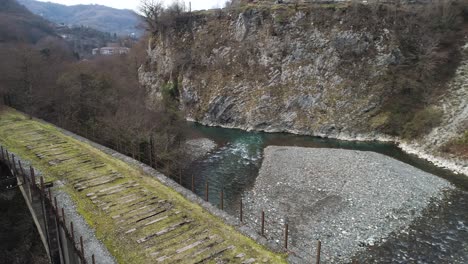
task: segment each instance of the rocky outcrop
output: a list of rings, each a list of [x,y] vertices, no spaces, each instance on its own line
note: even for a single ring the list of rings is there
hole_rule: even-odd
[[[186,118],[206,125],[272,132],[286,132],[354,140],[364,139],[403,142],[397,136],[386,134],[384,127],[394,126],[390,119],[403,119],[414,114],[404,112],[390,118],[388,108],[400,100],[398,96],[407,93],[414,97],[427,97],[427,88],[420,96],[407,87],[414,84],[425,87],[426,83],[418,79],[429,71],[422,68],[412,77],[412,73],[415,51],[410,51],[406,42],[419,43],[411,47],[430,45],[437,37],[421,30],[416,30],[407,36],[402,36],[404,30],[417,28],[404,25],[399,29],[382,17],[387,13],[370,9],[334,8],[313,9],[279,5],[267,8],[260,6],[239,11],[226,11],[190,14],[181,30],[153,36],[150,42],[148,63],[140,69],[140,80],[148,89],[148,106],[153,107],[158,106],[169,89],[175,90]],[[405,142],[404,146],[419,154],[442,155],[436,150],[451,137],[461,124],[466,124],[466,104],[460,95],[466,95],[462,63],[450,89],[438,100],[431,99],[413,108],[418,109],[431,102],[445,113],[442,126],[424,138],[414,142]],[[468,169],[466,161],[454,166],[461,171]],[[436,83],[436,87],[446,87],[444,83]],[[450,55],[458,51],[442,51]]]
[[[460,158],[455,155],[442,152],[441,149],[444,145],[457,138],[468,130],[468,43],[463,48],[462,61],[449,85],[449,89],[445,94],[441,95],[434,105],[438,108],[442,110],[443,114],[442,123],[422,138],[409,142],[400,142],[400,146],[407,152],[415,154],[434,163],[440,167],[444,167],[456,172],[468,175],[468,160]]]
[[[168,83],[173,85],[175,73],[179,82],[180,104],[188,119],[192,119],[204,124],[268,131],[291,131],[304,134],[319,133],[325,134],[369,131],[363,121],[369,119],[379,107],[386,92],[379,84],[386,74],[387,67],[401,60],[401,53],[395,44],[390,30],[383,28],[372,30],[366,28],[352,29],[330,13],[331,22],[317,21],[312,14],[300,11],[278,10],[266,15],[260,10],[253,9],[240,13],[226,13],[219,17],[194,17],[190,31],[181,33],[173,40],[161,37],[153,39],[149,55],[151,67],[141,69],[141,80],[148,87],[151,105],[157,105],[162,96],[162,91]],[[190,61],[180,68],[182,57],[189,57]]]

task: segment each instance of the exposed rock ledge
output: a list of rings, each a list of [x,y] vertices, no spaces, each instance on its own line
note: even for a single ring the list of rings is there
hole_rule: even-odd
[[[319,238],[322,242],[322,258],[328,263],[342,263],[350,260],[352,256],[366,245],[371,245],[390,234],[409,225],[431,201],[436,202],[443,197],[443,191],[454,188],[451,184],[442,179],[401,162],[377,153],[346,150],[270,146],[265,149],[264,160],[254,187],[247,195],[246,210],[248,217],[254,219],[256,214],[265,208],[267,219],[267,236],[272,236],[281,241],[281,230],[275,230],[274,226],[281,228],[287,216],[293,239],[290,243],[290,249],[299,255],[290,259],[291,263],[300,263],[305,259],[310,259],[314,248],[314,241]],[[274,221],[274,225],[268,224]]]

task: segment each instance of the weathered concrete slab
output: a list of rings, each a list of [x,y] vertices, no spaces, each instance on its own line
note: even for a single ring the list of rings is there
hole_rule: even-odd
[[[290,261],[300,263],[306,259],[310,259],[314,254],[316,239],[322,240],[322,254],[324,261],[340,263],[347,261],[357,250],[364,249],[366,245],[376,243],[391,232],[400,230],[413,221],[430,202],[432,198],[436,199],[442,197],[442,190],[451,188],[450,184],[444,180],[399,161],[377,153],[334,149],[321,149],[290,147],[271,147],[265,149],[264,161],[254,187],[248,194],[246,205],[250,218],[257,219],[260,211],[264,209],[266,213],[268,234],[282,242],[282,225],[287,217],[289,221],[291,238],[290,246],[303,260],[295,259]]]

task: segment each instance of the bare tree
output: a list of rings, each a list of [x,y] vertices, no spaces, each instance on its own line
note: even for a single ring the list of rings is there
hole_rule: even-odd
[[[160,0],[142,0],[139,10],[143,15],[144,20],[147,26],[147,29],[149,32],[156,33],[158,32],[158,26],[159,20],[161,15],[164,10],[164,6]]]

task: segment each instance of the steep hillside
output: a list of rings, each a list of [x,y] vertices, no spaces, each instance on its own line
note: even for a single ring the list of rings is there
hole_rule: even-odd
[[[140,22],[137,14],[130,10],[121,10],[99,5],[79,5],[69,6],[48,2],[43,2],[32,0],[17,0],[34,13],[39,15],[51,21],[59,24],[63,23],[67,25],[84,25],[105,32],[115,33],[119,35],[126,36],[133,33],[141,36],[141,29],[136,28]]]
[[[40,17],[33,14],[23,6],[19,4],[14,0],[2,0],[0,3],[0,43],[15,41],[20,41],[30,43],[34,43],[47,36],[55,35],[53,29],[50,25],[50,23]]]
[[[141,80],[148,88],[150,106],[156,106],[167,97],[175,97],[188,118],[205,124],[256,130],[292,132],[302,134],[344,138],[383,138],[404,139],[409,141],[420,140],[435,127],[445,124],[446,108],[438,106],[439,99],[451,93],[450,85],[462,57],[468,10],[466,1],[449,1],[444,3],[399,5],[387,4],[305,4],[293,5],[264,3],[243,5],[228,10],[180,15],[172,20],[165,17],[154,30],[148,62],[140,71]]]
[[[435,17],[431,14],[418,15],[419,10],[391,9],[385,6],[370,10],[368,6],[351,7],[346,5],[326,6],[303,6],[301,10],[284,4],[265,7],[253,5],[239,10],[214,14],[198,14],[192,17],[175,19],[178,24],[167,29],[162,28],[154,35],[148,74],[149,78],[144,78],[153,93],[152,99],[159,99],[164,93],[163,89],[177,89],[182,108],[186,110],[186,117],[210,124],[274,131],[293,131],[310,134],[360,133],[377,131],[397,135],[419,110],[424,108],[434,94],[445,91],[444,83],[454,72],[458,62],[462,35],[458,28],[435,31],[434,27],[457,26],[448,21],[444,24],[426,26]],[[399,12],[397,19],[392,16],[394,11]],[[408,127],[408,137],[412,136]]]

